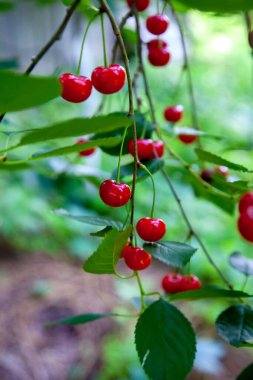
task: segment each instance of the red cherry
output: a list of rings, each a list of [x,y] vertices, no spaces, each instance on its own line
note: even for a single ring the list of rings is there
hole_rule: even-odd
[[[176,106],[171,106],[166,108],[164,111],[164,116],[166,120],[173,123],[177,122],[182,119],[183,113],[183,106],[181,105],[174,105]]]
[[[189,144],[193,143],[197,140],[197,136],[195,135],[182,134],[178,135],[178,136],[181,142],[183,142],[185,144]]]
[[[125,256],[128,252],[132,252],[132,248],[128,243],[123,249],[121,253],[120,258],[124,258]]]
[[[136,7],[137,11],[141,12],[147,9],[149,5],[150,1],[151,0],[136,0]],[[133,0],[127,0],[128,5],[131,9],[133,1]]]
[[[148,50],[155,49],[157,49],[166,48],[168,44],[167,43],[167,42],[161,39],[154,39],[150,41],[147,44],[147,46]]]
[[[137,148],[138,156],[140,160],[147,160],[152,158],[153,154],[153,141],[150,139],[137,139]],[[134,140],[130,140],[128,144],[128,150],[131,155],[134,156]]]
[[[91,79],[92,83],[96,90],[104,94],[112,94],[120,91],[123,87],[126,81],[126,74],[125,69],[121,66],[117,64],[113,64],[108,67],[101,66],[94,69],[92,73]]]
[[[206,168],[208,169],[203,169],[200,175],[202,179],[206,182],[211,183],[213,179],[213,176],[215,173],[214,169],[210,168]]]
[[[153,156],[150,158],[157,158],[157,157],[159,158],[163,156],[164,152],[164,143],[161,141],[154,141],[153,144]]]
[[[124,257],[126,265],[131,269],[135,271],[137,271],[145,269],[151,264],[152,259],[151,255],[142,248],[133,248],[132,246],[131,251],[129,249],[126,253]]]
[[[162,288],[166,291],[164,292],[174,294],[181,291],[181,284],[182,276],[179,274],[175,273],[172,273],[165,275],[162,280]]]
[[[149,50],[148,59],[151,65],[159,67],[161,66],[165,66],[170,60],[170,52],[165,48],[153,48]]]
[[[89,98],[91,94],[92,90],[92,83],[90,79],[84,76],[78,76],[73,74],[67,73],[61,75],[59,79],[62,86],[62,92],[61,94],[62,98],[69,102],[78,103],[82,102]]]
[[[143,240],[151,242],[155,242],[159,240],[163,237],[166,232],[166,225],[163,220],[159,219],[151,218],[148,217],[140,219],[137,223],[136,228],[138,234]]]
[[[97,149],[93,148],[89,148],[91,149],[87,149],[80,152],[79,153],[80,156],[87,156],[92,155],[95,151]],[[75,143],[79,144],[84,143],[89,141],[89,140],[81,138]]]
[[[198,277],[191,275],[186,275],[182,277],[180,287],[180,291],[184,291],[195,290],[200,289],[202,285],[200,279],[199,281]]]
[[[225,166],[219,166],[215,167],[215,170],[216,174],[217,174],[226,178],[227,177],[229,173],[229,169]]]
[[[155,35],[159,35],[163,33],[167,30],[169,23],[169,18],[165,15],[160,14],[156,14],[147,18],[146,25],[147,28],[149,32]]]
[[[248,241],[253,243],[253,206],[247,207],[249,208],[244,209],[240,216],[238,220],[238,229],[241,235]]]
[[[247,209],[249,207],[253,206],[253,191],[249,192],[248,192],[241,196],[241,198],[239,200],[239,212],[241,213]]]
[[[130,188],[127,184],[123,183],[118,183],[114,180],[105,180],[101,185],[99,191],[100,196],[103,202],[108,205],[114,207],[119,207],[125,205],[129,200],[131,196],[131,192]]]

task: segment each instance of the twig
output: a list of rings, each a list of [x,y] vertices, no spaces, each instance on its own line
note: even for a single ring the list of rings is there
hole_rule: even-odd
[[[53,45],[56,41],[60,39],[68,23],[76,8],[79,4],[81,0],[74,0],[71,6],[67,9],[66,14],[60,25],[54,34],[50,39],[42,48],[36,56],[32,58],[32,62],[31,63],[27,68],[24,73],[28,75],[32,72],[35,67],[47,52]],[[2,121],[5,115],[6,114],[2,114],[1,116],[0,114],[0,122]]]
[[[127,21],[132,15],[133,14],[131,8],[123,17],[119,24],[119,25],[120,32],[125,25]],[[112,55],[111,62],[114,63],[115,63],[116,56],[117,50],[119,43],[118,39],[116,38],[115,42],[112,49]]]

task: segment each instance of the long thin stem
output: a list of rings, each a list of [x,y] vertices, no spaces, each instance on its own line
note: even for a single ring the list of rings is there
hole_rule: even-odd
[[[123,150],[123,148],[124,144],[127,131],[128,128],[126,127],[124,130],[123,137],[122,135],[122,140],[121,144],[119,157],[118,162],[117,174],[116,178],[116,182],[119,183],[120,181],[120,169],[121,161]]]
[[[105,29],[104,24],[104,15],[105,14],[101,13],[101,26],[102,36],[103,48],[104,62],[104,66],[107,67],[108,67],[108,63],[106,47]]]
[[[154,212],[156,199],[156,189],[154,179],[152,174],[146,166],[140,162],[139,165],[139,167],[145,171],[146,171],[146,172],[149,176],[151,180],[153,189],[153,198],[151,212],[151,218],[155,217],[154,216]]]
[[[60,40],[61,37],[68,23],[81,0],[74,0],[71,6],[67,9],[66,14],[64,18],[56,31],[46,44],[43,46],[36,56],[32,58],[32,62],[31,63],[27,68],[24,73],[28,75],[32,72],[35,67],[48,51],[54,44],[56,41]],[[6,114],[2,114],[1,116],[0,114],[0,124],[3,119],[5,115]]]
[[[132,15],[132,10],[130,9],[123,17],[119,24],[119,29],[122,30],[122,29],[125,25],[127,21]],[[112,50],[112,55],[111,62],[114,63],[116,58],[117,49],[119,45],[118,39],[116,37]]]
[[[146,309],[145,300],[145,292],[143,288],[139,273],[138,272],[137,270],[135,273],[135,274],[139,288],[141,297],[141,306],[142,312]]]

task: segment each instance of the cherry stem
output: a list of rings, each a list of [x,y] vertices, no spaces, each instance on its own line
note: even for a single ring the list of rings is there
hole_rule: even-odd
[[[156,0],[156,4],[157,14],[159,14],[159,9],[160,11],[159,6],[159,0]]]
[[[76,72],[76,75],[80,75],[81,66],[83,54],[84,45],[87,35],[89,29],[91,25],[94,20],[98,15],[98,13],[97,13],[90,19],[85,29],[82,41],[81,47],[79,60],[78,65]]]
[[[154,213],[156,197],[156,189],[153,175],[152,174],[149,170],[144,164],[140,163],[139,162],[139,167],[145,171],[146,171],[150,178],[152,182],[153,192],[153,198],[151,212],[151,218],[153,218],[154,217]]]
[[[135,271],[135,274],[139,288],[141,297],[141,312],[144,312],[146,308],[145,299],[145,293],[141,280],[140,276],[138,271]]]
[[[105,35],[104,18],[104,13],[101,13],[101,28],[102,32],[103,48],[104,62],[104,66],[107,67],[108,67],[108,62],[106,48],[106,40]]]
[[[116,181],[118,183],[120,183],[120,168],[122,156],[123,150],[125,139],[127,132],[128,127],[127,126],[124,130],[123,137],[122,135],[122,140],[121,144],[119,157],[118,162],[117,174]]]

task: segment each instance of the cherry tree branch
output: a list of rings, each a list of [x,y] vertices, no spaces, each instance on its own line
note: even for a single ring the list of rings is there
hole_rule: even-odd
[[[120,32],[125,25],[127,21],[132,15],[133,14],[131,8],[123,17],[119,24],[119,25]],[[116,58],[117,49],[119,45],[119,43],[118,39],[116,39],[112,49],[112,57],[111,62],[114,63]]]

